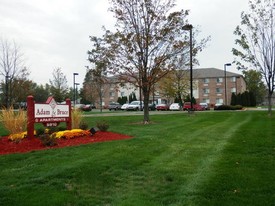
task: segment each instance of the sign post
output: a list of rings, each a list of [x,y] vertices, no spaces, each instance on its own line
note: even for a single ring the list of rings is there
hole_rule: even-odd
[[[33,96],[28,96],[27,101],[27,136],[31,138],[32,137],[34,137],[34,124],[36,123],[40,123],[44,124],[44,126],[48,127],[57,126],[61,122],[66,122],[67,128],[69,130],[71,130],[72,126],[71,119],[71,103],[70,99],[66,99],[66,104],[57,104],[53,97],[49,97],[46,103],[34,103],[34,99]]]

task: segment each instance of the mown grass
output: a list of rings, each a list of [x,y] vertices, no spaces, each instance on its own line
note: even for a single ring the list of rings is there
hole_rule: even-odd
[[[196,113],[190,116],[181,112],[177,114],[151,116],[152,124],[148,125],[142,125],[142,116],[92,117],[86,118],[92,128],[100,119],[109,121],[111,131],[131,135],[133,139],[92,144],[75,147],[34,152],[24,154],[0,155],[0,205],[132,205],[147,205],[151,206],[168,205],[178,206],[187,205],[275,205],[275,165],[274,161],[275,149],[274,133],[275,119],[267,117],[266,112],[250,112],[218,112]]]

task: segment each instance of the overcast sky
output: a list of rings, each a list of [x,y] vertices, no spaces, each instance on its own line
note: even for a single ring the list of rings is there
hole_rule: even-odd
[[[72,87],[73,81],[73,72],[79,73],[75,81],[82,84],[86,71],[86,66],[90,64],[87,60],[87,52],[91,47],[89,36],[101,36],[103,24],[107,28],[112,28],[115,22],[111,13],[107,11],[109,6],[108,0],[0,0],[0,38],[11,41],[15,41],[20,47],[21,52],[24,53],[25,63],[31,73],[30,78],[37,83],[42,84],[49,83],[54,69],[60,67],[67,78],[69,87]],[[199,26],[201,31],[201,36],[205,37],[211,35],[211,40],[207,47],[198,57],[200,64],[197,68],[204,68],[213,67],[223,69],[223,65],[234,60],[231,50],[234,46],[234,41],[236,38],[233,34],[235,27],[240,24],[240,18],[241,12],[247,10],[248,4],[248,0],[177,0],[177,10],[184,9],[189,9],[191,11],[189,21],[195,26]],[[226,68],[230,71],[236,72],[237,70],[233,66]]]

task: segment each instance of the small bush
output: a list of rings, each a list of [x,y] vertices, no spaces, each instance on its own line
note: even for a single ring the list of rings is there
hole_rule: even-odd
[[[39,137],[41,141],[44,146],[53,146],[57,145],[57,143],[56,138],[48,134],[42,134],[44,135],[40,135]]]
[[[96,123],[97,128],[101,131],[107,131],[109,127],[109,125],[107,121],[103,120]]]
[[[231,105],[232,109],[237,110],[242,110],[243,108],[243,106],[241,105],[234,105],[236,106],[232,106]]]
[[[88,129],[88,123],[86,121],[82,120],[79,125],[79,129],[86,130]]]
[[[45,128],[43,127],[38,127],[40,128],[36,129],[36,132],[37,136],[43,135],[45,131]]]
[[[52,126],[54,127],[48,127],[48,131],[49,129],[48,133],[51,134],[59,131],[59,129],[60,128],[56,127]]]
[[[58,131],[64,131],[68,129],[64,126],[59,126],[58,129]]]
[[[241,110],[243,107],[240,105],[234,105],[236,106],[228,105],[221,105],[216,107],[213,109],[218,110]]]

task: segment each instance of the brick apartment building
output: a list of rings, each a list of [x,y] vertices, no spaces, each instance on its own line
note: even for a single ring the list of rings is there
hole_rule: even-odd
[[[231,98],[232,93],[243,93],[246,89],[246,84],[242,75],[235,73],[227,71],[225,76],[224,70],[213,68],[204,68],[200,69],[193,69],[193,96],[196,100],[197,103],[203,102],[209,104],[213,106],[218,103],[219,104],[230,104]],[[125,96],[129,97],[130,93],[135,93],[137,99],[140,99],[140,92],[138,88],[134,86],[129,83],[120,83],[116,77],[111,77],[109,82],[106,86],[104,94],[103,102],[103,106],[108,106],[110,102],[116,102],[119,97]],[[160,96],[161,91],[157,91],[157,86],[153,96],[149,98],[152,102],[154,99],[156,103],[173,103],[174,99],[168,99],[164,97]],[[226,75],[226,81],[224,80]]]
[[[194,69],[193,73],[193,77],[195,86],[193,91],[193,95],[197,102],[201,102],[208,103],[212,105],[216,104],[231,104],[231,99],[232,93],[239,94],[237,93],[242,93],[246,91],[246,84],[242,75],[235,73],[226,71],[226,76],[224,70],[213,68],[206,68],[202,69]]]

